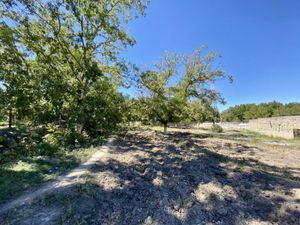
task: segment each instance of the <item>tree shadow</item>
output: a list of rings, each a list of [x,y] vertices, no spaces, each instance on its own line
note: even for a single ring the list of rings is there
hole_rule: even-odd
[[[6,202],[10,199],[20,195],[24,194],[24,192],[31,192],[37,189],[42,184],[48,181],[52,180],[56,177],[65,173],[72,168],[76,167],[80,162],[76,158],[72,156],[66,157],[35,157],[37,158],[24,157],[18,161],[13,161],[4,165],[0,165],[0,204],[4,204]]]
[[[33,211],[43,208],[59,208],[62,213],[53,219],[53,224],[72,224],[78,222],[85,224],[203,224],[245,224],[252,221],[285,224],[299,224],[299,199],[295,199],[293,190],[300,189],[300,183],[272,174],[276,167],[271,167],[254,160],[245,161],[216,153],[207,148],[193,138],[199,138],[185,134],[183,139],[180,134],[170,135],[155,134],[151,136],[136,133],[132,133],[120,137],[115,143],[115,147],[111,152],[117,158],[111,158],[90,168],[90,177],[70,187],[57,189],[57,193],[45,202],[41,200],[31,206]],[[136,153],[141,153],[135,155],[134,160],[125,161],[126,156]],[[10,220],[16,215],[14,210],[14,214],[7,214],[5,219]]]

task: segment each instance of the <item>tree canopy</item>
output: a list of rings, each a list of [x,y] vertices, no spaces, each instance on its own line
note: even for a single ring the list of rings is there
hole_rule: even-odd
[[[149,70],[140,72],[128,62],[126,62],[119,54],[128,47],[135,44],[135,39],[126,32],[127,23],[138,16],[143,15],[148,4],[148,0],[96,0],[5,0],[0,2],[0,75],[1,115],[8,118],[10,126],[24,120],[32,125],[54,124],[72,131],[81,133],[85,132],[89,135],[94,135],[108,131],[119,123],[139,120],[146,123],[159,122],[166,127],[169,122],[190,122],[208,119],[214,121],[219,116],[214,103],[219,102],[224,103],[222,95],[211,86],[218,79],[230,78],[217,65],[216,60],[220,55],[213,52],[207,52],[205,48],[198,48],[191,54],[183,54],[171,53],[167,54]],[[131,79],[137,81],[143,93],[139,99],[130,99],[123,96],[119,90],[120,86],[127,84]]]
[[[274,101],[273,102],[257,104],[243,104],[232,107],[224,111],[221,115],[222,120],[225,121],[248,121],[252,119],[262,118],[266,117],[283,116],[287,116],[300,115],[300,103],[292,103],[284,104]]]
[[[125,25],[132,19],[144,13],[148,1],[140,0],[113,0],[109,1],[103,0],[96,1],[86,0],[5,0],[0,3],[0,58],[1,102],[11,117],[14,113],[18,118],[25,117],[34,123],[42,123],[58,121],[66,123],[69,128],[79,130],[91,130],[91,124],[115,123],[120,120],[116,116],[119,110],[120,95],[116,88],[123,83],[129,68],[123,59],[119,57],[119,53],[129,45],[135,44],[135,40],[126,32]],[[91,123],[89,119],[97,117],[96,121]]]
[[[231,80],[231,76],[226,76],[224,71],[222,69],[214,67],[215,60],[218,56],[218,54],[211,52],[204,54],[205,48],[200,48],[195,50],[192,54],[184,54],[180,55],[175,53],[167,53],[159,62],[155,64],[153,69],[145,71],[141,73],[141,81],[142,89],[144,94],[142,98],[144,103],[144,107],[148,113],[150,120],[157,121],[164,125],[166,133],[167,124],[187,120],[192,119],[193,115],[191,105],[195,109],[197,103],[208,108],[213,109],[213,104],[216,102],[224,103],[224,100],[220,93],[213,89],[211,85],[219,78],[227,78]]]

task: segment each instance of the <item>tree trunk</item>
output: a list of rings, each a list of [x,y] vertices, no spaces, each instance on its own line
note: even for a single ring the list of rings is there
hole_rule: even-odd
[[[167,123],[162,124],[164,125],[164,134],[167,134]]]
[[[12,122],[13,118],[12,109],[9,109],[9,118],[8,125],[10,129],[12,126]]]

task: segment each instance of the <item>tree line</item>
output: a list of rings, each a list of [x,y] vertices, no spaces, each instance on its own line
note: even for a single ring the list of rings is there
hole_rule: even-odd
[[[271,117],[280,116],[289,116],[300,115],[300,103],[293,103],[283,104],[279,102],[273,101],[273,102],[257,104],[243,104],[232,107],[224,111],[221,115],[222,120],[225,121],[248,121],[252,119]]]
[[[199,48],[190,54],[169,53],[165,55],[147,70],[142,70],[121,58],[120,53],[136,43],[135,39],[126,31],[127,23],[139,16],[143,16],[149,3],[147,0],[96,0],[5,0],[0,2],[0,116],[8,122],[9,127],[23,123],[32,126],[52,124],[72,132],[85,133],[90,136],[101,134],[110,131],[119,124],[138,120],[147,123],[161,123],[166,128],[169,123],[183,121],[196,121],[213,120],[219,115],[217,110],[214,106],[215,102],[225,102],[221,94],[211,88],[210,84],[219,79],[231,79],[223,70],[215,66],[215,61],[220,55],[213,52],[208,52],[206,48]],[[134,99],[122,95],[118,88],[134,84],[140,91],[141,95]]]
[[[92,134],[110,129],[121,121],[123,98],[117,88],[127,82],[131,75],[131,67],[118,54],[127,47],[135,44],[135,39],[127,33],[125,27],[127,23],[138,16],[143,15],[148,2],[143,0],[114,0],[110,1],[60,0],[5,0],[0,3],[0,50],[1,112],[3,117],[8,117],[10,127],[14,123],[26,120],[33,125],[52,123],[63,126],[70,130]]]

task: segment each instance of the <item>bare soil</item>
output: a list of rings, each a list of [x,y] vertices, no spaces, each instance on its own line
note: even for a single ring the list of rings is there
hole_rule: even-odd
[[[247,141],[251,138],[236,132],[227,132],[223,134],[213,134],[189,130],[181,130],[173,131],[166,135],[148,130],[143,131],[132,131],[120,136],[109,149],[85,169],[88,172],[77,174],[69,185],[53,187],[49,192],[38,195],[31,201],[19,206],[15,204],[0,215],[0,224],[122,224],[220,224],[290,224],[300,225],[300,149],[269,145],[254,145]]]

